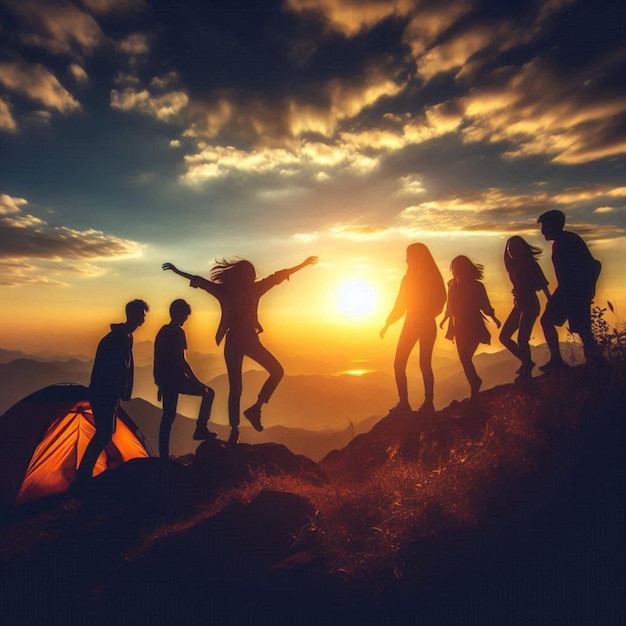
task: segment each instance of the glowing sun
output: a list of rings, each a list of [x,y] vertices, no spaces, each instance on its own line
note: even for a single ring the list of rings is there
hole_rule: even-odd
[[[345,281],[339,285],[336,295],[336,301],[337,307],[344,315],[352,317],[365,317],[376,311],[378,300],[375,289],[367,281],[360,279],[351,279]]]

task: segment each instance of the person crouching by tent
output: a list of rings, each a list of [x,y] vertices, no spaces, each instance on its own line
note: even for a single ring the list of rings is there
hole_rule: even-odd
[[[159,433],[159,455],[161,459],[169,460],[169,444],[171,429],[175,419],[179,394],[198,396],[202,397],[193,440],[204,440],[215,437],[216,433],[211,433],[207,427],[215,394],[213,389],[202,383],[195,375],[185,356],[187,345],[185,333],[182,327],[191,313],[191,306],[183,298],[172,301],[169,309],[171,321],[160,329],[154,342],[154,380],[159,389],[159,399],[162,398],[163,410]]]
[[[129,400],[132,392],[134,374],[133,347],[133,332],[144,323],[148,305],[145,301],[137,299],[127,303],[125,308],[126,322],[117,324],[111,324],[111,330],[99,343],[93,365],[89,390],[95,426],[95,433],[88,445],[76,473],[76,485],[81,488],[91,477],[94,467],[101,452],[111,443],[116,424],[115,412],[120,400]]]

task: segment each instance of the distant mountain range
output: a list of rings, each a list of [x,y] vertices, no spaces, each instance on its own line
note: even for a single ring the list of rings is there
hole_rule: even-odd
[[[242,432],[242,441],[253,443],[268,441],[286,444],[293,451],[317,460],[323,452],[342,445],[384,416],[397,399],[392,373],[373,372],[358,376],[346,374],[333,376],[313,375],[285,376],[271,401],[263,410],[264,433],[257,433],[245,427]],[[47,360],[45,356],[28,357],[19,351],[0,350],[0,415],[23,397],[43,387],[60,382],[73,382],[88,385],[92,361],[73,358],[66,360]],[[136,366],[134,397],[130,411],[137,411],[139,424],[148,438],[156,444],[160,410],[150,364]],[[478,354],[474,360],[485,389],[513,381],[518,363],[507,351]],[[469,387],[458,362],[445,361],[436,371],[435,404],[439,410],[453,401],[468,397]],[[182,432],[173,438],[172,454],[180,455],[195,451],[191,432],[199,406],[199,398],[180,396],[178,410],[181,416],[175,427]],[[211,421],[222,439],[228,436],[227,400],[228,380],[224,373],[207,380],[217,393]],[[244,391],[242,397],[242,410],[254,402],[265,378],[265,372],[251,370],[244,373]],[[423,397],[421,377],[414,358],[409,369],[409,385],[411,402],[416,409]],[[196,372],[216,371],[221,364],[216,355],[191,354]],[[580,361],[580,347],[576,344],[563,344],[564,355],[571,363]],[[539,364],[548,359],[546,345],[533,348],[533,358]],[[140,346],[141,362],[149,362],[150,342],[143,342]]]
[[[318,462],[332,450],[343,448],[356,436],[369,431],[382,417],[371,417],[340,430],[327,430],[317,431],[281,426],[271,426],[259,432],[242,422],[240,433],[240,442],[253,444],[273,442],[283,444],[295,454],[300,454]],[[158,451],[158,432],[162,412],[160,408],[141,398],[135,398],[123,404],[124,408],[138,426],[155,452]],[[170,454],[177,457],[194,453],[201,442],[192,440],[195,425],[195,421],[177,413],[170,439]],[[219,439],[226,440],[230,433],[230,428],[224,425],[209,423],[209,429],[218,434]]]

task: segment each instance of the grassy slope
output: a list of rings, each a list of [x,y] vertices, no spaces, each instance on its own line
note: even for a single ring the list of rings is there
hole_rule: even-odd
[[[107,619],[132,623],[208,623],[209,618],[231,618],[231,623],[274,623],[282,609],[292,622],[341,623],[348,615],[379,624],[419,620],[425,623],[600,623],[609,626],[623,623],[624,433],[622,409],[626,393],[622,370],[589,371],[579,367],[562,375],[537,379],[525,386],[506,385],[483,392],[478,403],[454,403],[430,420],[414,415],[388,417],[320,464],[332,480],[320,485],[293,476],[257,475],[240,488],[230,489],[192,513],[103,500],[91,504],[64,498],[6,525],[1,536],[2,584],[13,597],[30,600],[27,612],[39,618],[42,610],[77,618],[94,607]],[[39,589],[34,602],[29,591]]]

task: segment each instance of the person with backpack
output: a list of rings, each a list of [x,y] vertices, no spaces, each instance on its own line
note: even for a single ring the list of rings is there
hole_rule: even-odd
[[[406,369],[409,357],[415,345],[419,342],[419,362],[423,380],[425,397],[424,402],[418,410],[423,413],[434,413],[434,376],[432,366],[432,356],[437,330],[435,318],[441,313],[446,300],[445,287],[441,274],[427,246],[422,243],[415,243],[408,246],[406,252],[407,271],[401,282],[400,289],[393,308],[380,332],[380,337],[384,338],[389,326],[404,317],[404,322],[398,341],[394,362],[394,373],[400,402],[391,409],[390,413],[410,412],[411,408],[408,398],[408,387]]]
[[[545,239],[552,242],[552,260],[558,285],[551,297],[541,318],[541,322],[550,354],[550,360],[539,368],[545,372],[551,372],[561,369],[566,365],[561,355],[556,327],[561,326],[568,321],[570,331],[579,335],[582,341],[585,357],[587,362],[595,356],[595,342],[591,327],[591,305],[602,264],[592,256],[586,244],[578,234],[564,230],[566,218],[563,212],[555,209],[546,212],[539,216],[537,221],[541,226],[541,231]]]

